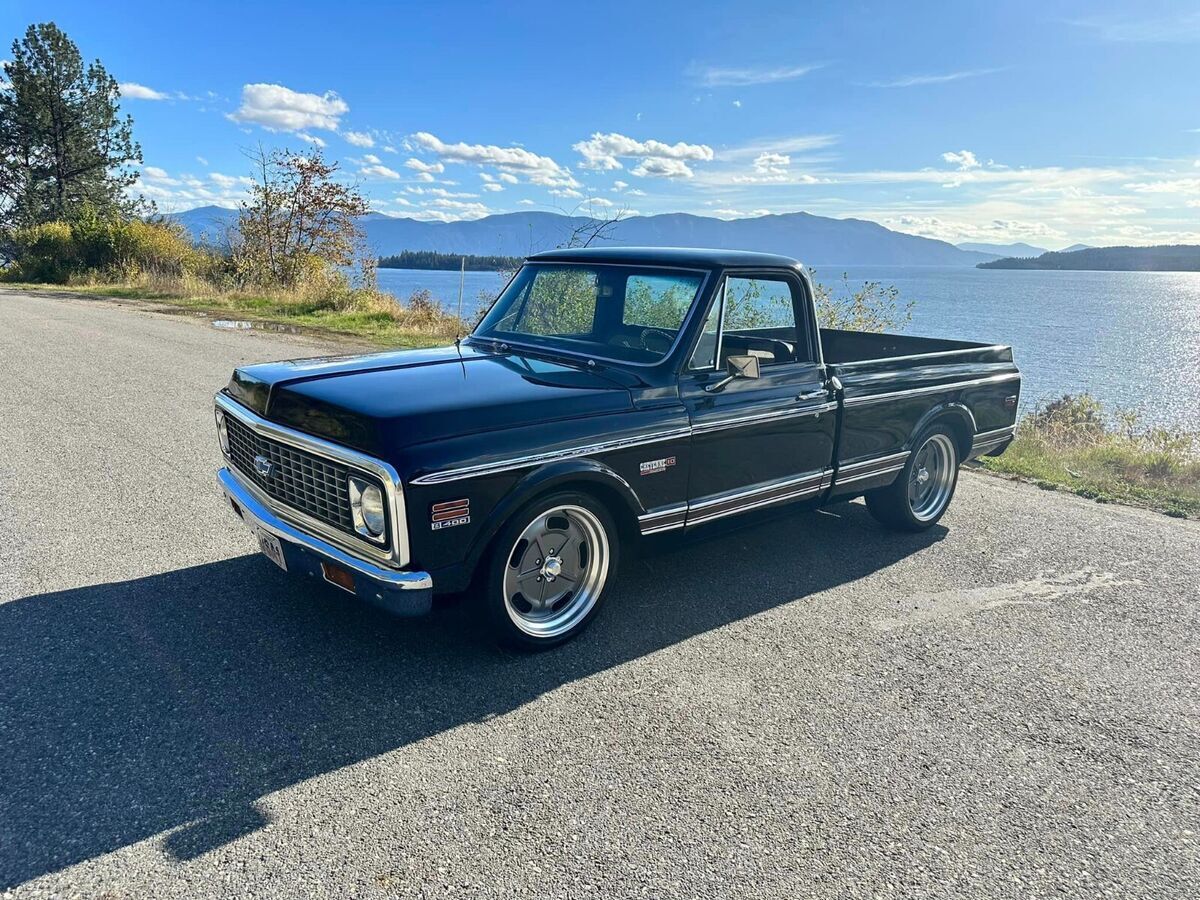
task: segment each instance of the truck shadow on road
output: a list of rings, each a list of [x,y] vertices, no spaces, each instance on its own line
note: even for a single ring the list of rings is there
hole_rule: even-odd
[[[259,556],[246,556],[144,578],[17,599],[0,608],[0,890],[167,831],[164,848],[177,858],[193,858],[259,828],[268,821],[255,802],[275,790],[393,750],[459,725],[510,712],[555,688],[752,615],[863,577],[941,540],[941,526],[916,536],[884,533],[857,504],[830,514],[793,514],[721,538],[695,541],[629,565],[602,615],[583,638],[549,653],[528,657],[494,650],[474,628],[468,604],[456,604],[422,620],[394,620],[331,590],[281,574]]]

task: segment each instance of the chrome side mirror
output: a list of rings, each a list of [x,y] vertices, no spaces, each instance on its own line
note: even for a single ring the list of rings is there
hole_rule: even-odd
[[[757,355],[727,356],[727,376],[721,380],[705,387],[706,392],[714,393],[722,390],[735,379],[757,379],[761,377],[760,366],[760,359]]]

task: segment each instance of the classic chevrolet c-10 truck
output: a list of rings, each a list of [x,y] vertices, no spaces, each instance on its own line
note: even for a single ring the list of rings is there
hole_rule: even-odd
[[[819,328],[811,279],[793,259],[761,253],[673,249],[604,248],[550,251],[529,257],[470,335],[449,347],[262,364],[239,368],[216,398],[216,427],[225,462],[218,479],[227,499],[272,561],[288,571],[305,573],[402,615],[428,612],[434,594],[471,591],[498,640],[523,648],[551,647],[577,635],[593,619],[615,574],[619,552],[644,536],[702,528],[706,523],[781,504],[821,505],[863,496],[872,515],[891,529],[922,530],[936,524],[952,501],[960,462],[1004,451],[1013,436],[1021,380],[1009,346]]]

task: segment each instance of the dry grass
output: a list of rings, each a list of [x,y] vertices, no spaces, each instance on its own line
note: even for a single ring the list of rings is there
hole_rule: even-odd
[[[1083,395],[1064,397],[1040,408],[1020,421],[1015,441],[1002,456],[981,461],[988,470],[1021,476],[1049,489],[1062,489],[1100,501],[1119,502],[1148,507],[1179,517],[1200,517],[1200,434],[1168,429],[1142,427],[1134,414],[1125,412],[1107,416],[1093,397]]]
[[[249,290],[222,286],[196,274],[167,275],[148,272],[116,282],[94,276],[72,278],[66,286],[24,285],[33,288],[65,289],[102,296],[162,303],[222,316],[321,330],[364,339],[384,346],[419,347],[452,341],[470,330],[470,324],[443,310],[426,291],[415,292],[403,307],[393,295],[373,289],[352,287],[339,279],[310,283],[292,290]]]

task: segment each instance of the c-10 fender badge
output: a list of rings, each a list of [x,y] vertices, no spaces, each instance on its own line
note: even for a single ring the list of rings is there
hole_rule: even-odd
[[[669,457],[641,462],[639,468],[640,474],[643,476],[665,472],[669,468],[675,466],[676,462],[676,457],[673,456]]]
[[[433,531],[470,523],[469,498],[460,499],[436,503],[431,506],[431,527]]]

